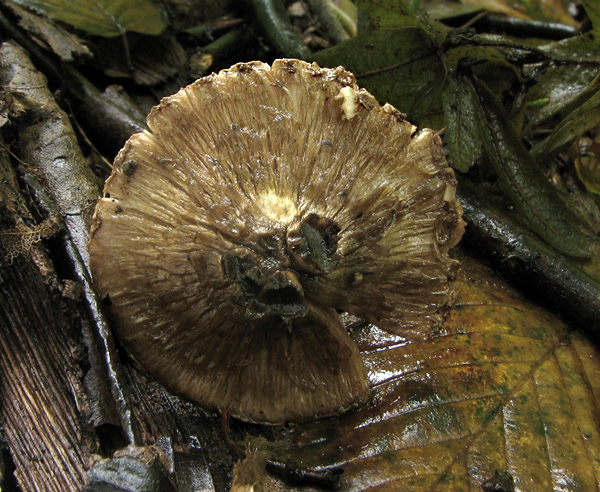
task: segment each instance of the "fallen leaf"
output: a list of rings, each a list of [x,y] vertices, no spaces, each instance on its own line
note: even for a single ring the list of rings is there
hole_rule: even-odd
[[[468,258],[462,258],[463,272],[459,278],[460,296],[458,305],[441,333],[427,341],[414,343],[385,333],[372,326],[360,328],[356,337],[368,369],[373,398],[367,407],[341,418],[290,427],[288,436],[281,441],[251,440],[249,458],[237,466],[236,477],[254,485],[254,490],[299,490],[264,472],[264,461],[273,459],[320,473],[325,470],[343,468],[340,491],[443,491],[478,490],[498,474],[512,477],[515,491],[550,490],[597,490],[600,473],[600,429],[598,416],[600,392],[600,353],[590,342],[553,315],[524,299],[485,268]]]
[[[27,10],[20,7],[13,2],[7,2],[7,6],[19,17],[19,25],[47,44],[55,54],[65,61],[72,61],[76,58],[90,57],[91,53],[81,38],[72,33],[68,32],[64,27],[56,24],[49,19],[35,14]]]
[[[479,98],[477,125],[486,154],[499,179],[499,183],[515,208],[528,223],[532,230],[548,244],[563,254],[577,258],[589,258],[594,255],[598,244],[598,238],[583,231],[575,215],[556,193],[555,188],[542,173],[525,147],[515,129],[510,123],[499,103],[498,98],[483,84],[476,82],[475,89]],[[468,84],[469,80],[466,76],[464,83]]]
[[[587,132],[600,125],[600,88],[597,88],[591,97],[566,116],[555,126],[549,135],[532,149],[532,155],[537,162],[541,162],[561,148]]]
[[[109,37],[121,35],[128,31],[133,31],[148,34],[159,34],[165,29],[166,24],[157,8],[148,0],[13,0],[18,4],[48,16],[54,19],[67,23],[94,35]]]
[[[572,26],[577,26],[577,22],[566,8],[567,4],[559,0],[523,0],[516,2],[509,0],[462,0],[463,4],[473,7],[477,6],[483,10],[504,14],[510,17],[514,17],[549,22],[560,23]]]
[[[96,67],[101,69],[108,77],[121,78],[132,78],[139,85],[155,85],[164,82],[177,76],[184,66],[187,60],[184,49],[174,36],[160,36],[150,37],[131,33],[128,37],[128,44],[130,52],[130,61],[122,48],[122,40],[118,38],[101,39],[93,45],[92,49],[96,63]]]
[[[447,36],[448,27],[427,17],[413,14],[404,0],[358,0],[357,7],[367,21],[365,29],[359,30],[358,36],[314,55],[314,60],[322,66],[333,66],[342,65],[355,74],[359,85],[365,88],[379,100],[388,102],[401,111],[408,114],[408,119],[419,126],[439,130],[444,126],[441,93],[445,77],[445,68],[439,52],[439,46]]]
[[[594,32],[596,35],[600,34],[600,6],[597,1],[593,0],[583,0],[582,3],[589,18],[592,24]]]
[[[443,93],[444,111],[446,126],[446,140],[454,168],[462,172],[467,172],[481,155],[481,142],[478,134],[476,121],[477,117],[476,107],[479,103],[471,84],[465,84],[463,79],[457,76],[455,71],[449,73]]]
[[[590,132],[590,136],[582,136],[573,143],[569,152],[572,156],[577,174],[579,178],[585,186],[588,191],[600,196],[600,125]]]
[[[570,64],[554,64],[545,71],[538,84],[531,88],[527,95],[527,100],[531,102],[543,100],[547,101],[536,113],[532,114],[525,132],[529,131],[548,119],[561,113],[566,114],[574,110],[592,95],[600,82],[597,65],[569,63]],[[589,33],[583,35],[541,46],[540,49],[547,52],[549,56],[568,57],[597,58],[600,51],[600,42]]]
[[[501,13],[511,17],[522,18],[528,18],[523,9],[515,8],[514,4],[509,4],[508,2],[504,2],[500,0],[461,0],[463,4],[473,7],[477,7],[483,10],[490,12]]]

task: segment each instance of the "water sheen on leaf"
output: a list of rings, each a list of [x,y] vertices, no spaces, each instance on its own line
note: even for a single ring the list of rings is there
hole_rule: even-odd
[[[128,31],[133,31],[145,34],[159,34],[165,29],[166,25],[160,13],[149,0],[13,0],[20,5],[30,8],[57,20],[67,23],[94,35],[109,37],[121,35]]]
[[[498,177],[504,191],[520,214],[526,219],[532,229],[548,244],[563,254],[578,258],[589,258],[595,254],[598,246],[598,239],[583,232],[575,216],[557,194],[556,190],[541,172],[503,112],[496,97],[483,84],[478,83],[475,88],[480,100],[478,123],[479,134],[485,151]],[[465,76],[465,84],[470,82]]]
[[[261,442],[250,460],[263,456],[312,469],[342,467],[341,491],[440,491],[479,490],[499,472],[512,476],[515,491],[550,490],[596,490],[600,467],[600,429],[599,425],[600,355],[593,345],[554,316],[522,298],[486,269],[469,259],[462,259],[464,273],[459,277],[460,295],[458,305],[441,333],[429,340],[411,343],[371,327],[358,332],[358,343],[367,366],[374,397],[369,406],[342,418],[294,426],[287,444]],[[264,468],[256,465],[250,481],[263,490],[297,490],[264,473]]]
[[[600,88],[597,88],[595,94],[560,121],[560,123],[554,127],[553,131],[543,141],[536,145],[532,151],[534,158],[538,162],[586,132],[600,125]]]
[[[597,88],[600,81],[598,77],[598,67],[594,64],[556,64],[549,67],[544,73],[541,79],[528,93],[527,101],[547,100],[546,104],[530,118],[526,132],[530,131],[541,123],[558,114],[565,114],[575,109],[588,99]],[[597,58],[600,51],[600,42],[589,33],[583,35],[539,47],[552,56],[558,56],[592,58]]]

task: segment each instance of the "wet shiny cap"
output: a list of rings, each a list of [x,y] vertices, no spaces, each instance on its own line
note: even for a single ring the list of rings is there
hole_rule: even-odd
[[[399,111],[387,104],[382,106],[342,68],[327,69],[298,60],[276,60],[272,66],[258,62],[240,64],[191,84],[155,107],[148,117],[149,130],[132,136],[118,155],[96,210],[89,247],[94,278],[101,295],[110,298],[110,313],[119,337],[136,360],[168,388],[206,408],[229,411],[231,415],[251,422],[280,423],[334,416],[364,404],[370,398],[366,371],[357,347],[339,320],[338,311],[347,311],[392,332],[411,337],[426,337],[438,330],[455,300],[454,279],[458,264],[447,255],[464,232],[460,206],[455,197],[455,177],[445,160],[438,135],[426,129],[418,133]]]

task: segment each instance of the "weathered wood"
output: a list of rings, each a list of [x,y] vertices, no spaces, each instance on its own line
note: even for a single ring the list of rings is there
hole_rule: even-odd
[[[170,456],[179,492],[204,491],[224,492],[229,490],[235,458],[225,441],[221,418],[214,413],[206,412],[196,406],[169,393],[158,383],[135,367],[131,360],[124,360],[124,369],[133,404],[135,418],[137,419],[144,445],[156,444]],[[235,435],[242,439],[252,427],[233,422]]]
[[[12,125],[9,133],[13,164],[6,159],[0,171],[6,185],[2,209],[5,220],[0,220],[0,246],[5,260],[0,267],[0,324],[0,356],[3,360],[0,376],[13,391],[4,391],[2,397],[8,401],[0,411],[6,423],[7,443],[14,458],[18,479],[24,490],[80,490],[87,483],[89,487],[111,487],[109,483],[102,484],[100,457],[109,458],[107,468],[117,467],[125,459],[116,451],[130,443],[154,453],[160,448],[170,460],[171,477],[180,491],[228,491],[235,459],[225,442],[220,416],[206,413],[168,393],[159,385],[139,371],[127,356],[119,358],[87,271],[87,234],[92,206],[98,191],[65,114],[56,104],[43,76],[33,67],[23,50],[13,43],[5,43],[0,49],[0,78],[8,92],[19,104],[7,106]],[[44,234],[55,234],[60,226],[64,229],[52,240],[50,256],[38,242]],[[17,183],[12,165],[19,166],[21,182]],[[149,478],[156,470],[141,463],[140,470],[147,470]],[[245,428],[236,432],[239,439],[247,432]],[[55,273],[52,260],[61,266]],[[36,210],[34,219],[26,206]],[[80,358],[73,360],[71,348]],[[118,480],[128,480],[126,472]],[[92,453],[100,455],[89,460]]]
[[[24,166],[36,200],[40,202],[45,212],[63,224],[66,230],[63,243],[69,263],[82,287],[88,305],[90,318],[96,325],[96,346],[88,345],[89,351],[100,350],[100,356],[105,362],[106,382],[109,387],[109,398],[98,401],[94,397],[96,415],[104,414],[101,419],[113,424],[111,407],[116,406],[119,423],[128,443],[134,443],[136,439],[124,389],[121,384],[112,336],[99,306],[99,300],[95,294],[87,268],[88,260],[87,243],[94,204],[100,193],[100,183],[87,164],[66,114],[58,105],[46,84],[46,78],[33,65],[26,52],[15,43],[7,42],[0,45],[0,82],[20,105],[9,105],[9,113],[17,130],[11,142],[14,147],[13,153]]]
[[[59,281],[52,264],[39,240],[39,235],[33,235],[27,242],[15,242],[15,238],[36,230],[36,224],[19,192],[16,178],[4,152],[0,162],[0,413],[6,438],[16,468],[15,473],[17,481],[23,490],[62,492],[80,490],[86,478],[86,468],[90,454],[97,449],[97,440],[89,423],[90,409],[82,383],[85,350],[80,339],[81,328],[76,321],[76,299],[78,290],[72,282]]]
[[[101,481],[90,457],[91,452],[110,458],[115,450],[131,442],[150,448],[156,444],[169,457],[179,490],[228,490],[233,458],[223,439],[220,419],[215,415],[204,414],[193,406],[165,393],[161,387],[135,369],[131,360],[124,357],[125,379],[121,381],[120,361],[113,346],[107,362],[108,326],[104,324],[94,332],[90,325],[104,323],[90,301],[93,289],[87,271],[87,227],[95,193],[95,185],[64,115],[45,86],[45,79],[31,65],[17,46],[4,44],[1,51],[6,54],[1,62],[4,85],[23,102],[22,107],[8,107],[12,122],[11,142],[14,164],[20,166],[22,182],[18,184],[8,159],[3,160],[2,175],[6,200],[0,201],[5,219],[1,221],[3,262],[1,267],[0,318],[0,355],[5,363],[0,370],[11,388],[26,388],[17,394],[6,390],[2,396],[9,400],[1,409],[6,422],[7,443],[14,457],[20,484],[24,490],[81,490],[85,483]],[[59,273],[55,272],[51,261],[39,241],[44,232],[55,233],[61,222],[65,229],[52,242],[52,258],[60,263]],[[21,195],[23,188],[30,206],[39,207],[37,221],[31,216]],[[81,360],[72,360],[70,349],[75,346]],[[71,287],[71,300],[63,296],[64,286]],[[115,393],[135,393],[132,401]],[[34,252],[43,260],[33,261],[31,256]],[[115,454],[115,466],[123,459]],[[3,351],[15,350],[4,358]],[[19,241],[28,234],[32,240]],[[23,383],[24,374],[31,376]]]
[[[2,388],[0,399],[5,433],[16,468],[16,478],[23,490],[56,491],[80,490],[85,480],[86,467],[95,439],[86,421],[86,415],[89,410],[81,382],[82,371],[73,357],[82,348],[70,332],[74,327],[65,324],[61,311],[66,305],[44,281],[40,273],[28,258],[20,257],[10,265],[2,267],[0,291],[0,377]]]

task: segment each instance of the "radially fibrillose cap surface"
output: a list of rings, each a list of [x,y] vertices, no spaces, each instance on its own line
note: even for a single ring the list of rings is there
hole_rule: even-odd
[[[162,101],[148,116],[148,130],[132,136],[115,160],[114,168],[97,205],[90,243],[91,265],[99,293],[110,300],[109,310],[120,339],[137,361],[167,387],[206,408],[222,410],[247,421],[269,423],[307,420],[340,414],[369,400],[366,371],[356,346],[340,321],[337,310],[348,312],[389,331],[411,337],[428,337],[439,328],[455,300],[453,281],[458,267],[447,252],[461,237],[464,226],[455,192],[456,180],[445,160],[438,135],[429,129],[419,132],[390,104],[382,106],[365,89],[359,89],[352,74],[342,68],[327,69],[298,60],[277,60],[270,66],[262,62],[243,63],[197,81]]]

